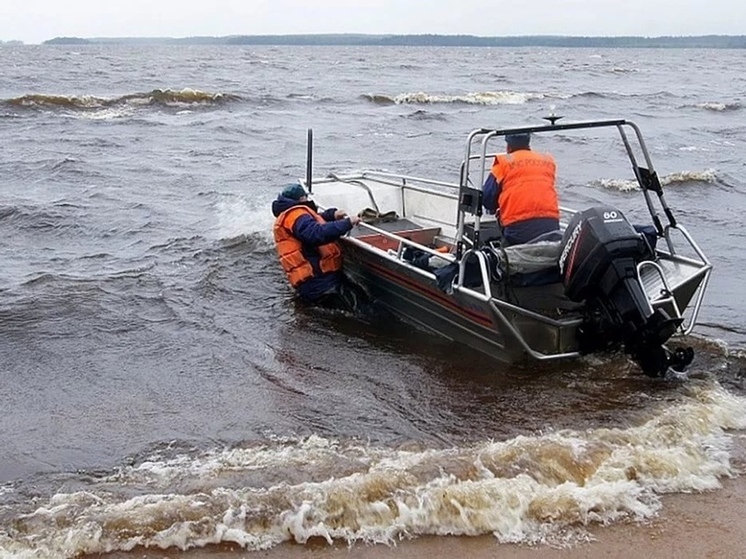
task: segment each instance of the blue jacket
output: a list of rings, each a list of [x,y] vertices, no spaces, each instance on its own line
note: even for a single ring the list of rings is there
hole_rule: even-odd
[[[314,269],[314,277],[305,281],[298,286],[297,291],[302,299],[312,302],[324,295],[337,289],[342,281],[343,277],[341,272],[322,273],[319,266],[320,257],[316,247],[335,241],[352,229],[352,223],[348,218],[335,220],[334,215],[338,208],[330,208],[320,213],[326,223],[320,223],[309,215],[301,215],[294,223],[292,233],[303,245],[302,252]],[[318,211],[314,202],[302,202],[280,195],[272,204],[272,213],[276,218],[285,211],[295,205],[305,205],[314,211]]]
[[[483,205],[489,214],[495,214],[497,210],[497,203],[501,188],[499,183],[493,174],[490,172],[483,186]]]

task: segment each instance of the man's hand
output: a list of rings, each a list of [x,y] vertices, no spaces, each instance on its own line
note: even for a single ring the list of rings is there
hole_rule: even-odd
[[[348,216],[348,218],[353,226],[356,226],[361,220],[362,219],[358,216],[357,215],[353,216]]]
[[[343,210],[337,210],[334,215],[334,219],[337,220],[347,217],[347,213]]]

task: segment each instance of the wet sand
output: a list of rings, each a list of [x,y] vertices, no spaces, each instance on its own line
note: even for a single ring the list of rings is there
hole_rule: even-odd
[[[658,517],[645,524],[625,523],[608,526],[592,526],[589,531],[595,540],[561,549],[544,546],[501,544],[492,536],[467,537],[426,537],[400,542],[395,546],[357,544],[349,549],[346,545],[329,546],[323,541],[310,542],[306,545],[284,544],[270,550],[253,552],[238,548],[215,548],[186,551],[137,549],[129,553],[118,553],[101,556],[107,559],[159,559],[163,558],[196,559],[234,559],[238,557],[256,559],[446,559],[456,558],[483,559],[498,557],[502,559],[558,559],[652,557],[657,558],[735,558],[746,557],[746,476],[723,481],[723,489],[707,493],[666,495],[662,497],[663,506]]]

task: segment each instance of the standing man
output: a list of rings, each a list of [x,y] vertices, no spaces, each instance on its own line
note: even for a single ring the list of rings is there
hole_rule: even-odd
[[[483,187],[483,204],[488,213],[499,213],[499,222],[502,228],[502,239],[505,246],[526,243],[547,232],[559,230],[559,213],[558,198],[555,186],[556,165],[552,155],[531,151],[530,146],[530,133],[506,135],[507,154],[496,156],[490,174]]]
[[[308,198],[308,194],[300,184],[286,185],[271,206],[275,220],[273,232],[279,259],[290,283],[303,301],[326,306],[339,306],[353,310],[357,299],[347,284],[342,271],[342,250],[336,241],[360,221],[358,216],[348,216],[344,211],[330,208],[319,214],[316,204]]]

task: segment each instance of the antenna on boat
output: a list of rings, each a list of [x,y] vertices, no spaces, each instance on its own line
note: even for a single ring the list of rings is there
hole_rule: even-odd
[[[307,131],[307,150],[306,173],[306,188],[309,194],[313,193],[312,192],[312,172],[313,132],[310,127]]]
[[[555,110],[555,106],[554,105],[550,106],[550,114],[542,119],[550,121],[551,125],[555,125],[556,121],[560,120],[563,116],[556,115]]]

